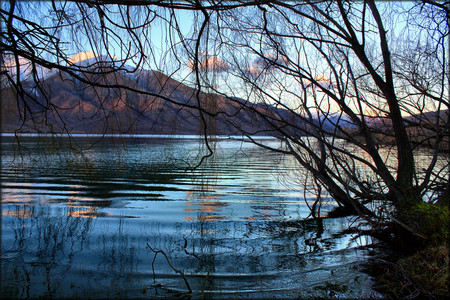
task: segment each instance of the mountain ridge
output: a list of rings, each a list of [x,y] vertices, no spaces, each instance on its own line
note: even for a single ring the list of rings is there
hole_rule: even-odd
[[[252,103],[239,98],[201,92],[178,81],[159,71],[132,68],[108,56],[96,56],[80,53],[70,66],[81,71],[78,75],[94,85],[88,84],[69,74],[41,68],[41,86],[45,94],[37,88],[30,75],[30,67],[25,59],[19,60],[19,68],[21,83],[29,93],[35,95],[36,99],[25,96],[25,101],[18,99],[13,89],[7,86],[2,77],[2,105],[1,109],[2,123],[1,132],[46,133],[59,133],[63,132],[95,134],[161,134],[196,135],[205,133],[215,135],[240,135],[244,133],[251,135],[279,135],[275,127],[281,128],[291,135],[302,136],[308,125],[291,111],[268,104]],[[325,117],[317,115],[310,122],[320,124],[323,129],[332,132],[337,124],[351,130],[357,130],[354,124],[346,117],[336,113]],[[389,137],[392,125],[388,118],[366,116],[366,121],[375,134],[382,133],[383,138]],[[404,117],[407,127],[418,127],[417,121],[428,123],[439,118],[435,111],[415,116]],[[1,71],[7,71],[13,78],[17,73],[17,69],[9,57]],[[438,116],[448,116],[448,110]],[[25,122],[21,121],[27,114],[29,118]],[[118,63],[120,67],[118,72],[114,69]],[[202,110],[196,109],[199,104]]]
[[[241,131],[265,135],[264,131],[270,131],[266,122],[249,110],[243,109],[237,102],[218,95],[201,92],[198,100],[196,90],[158,71],[139,69],[131,74],[128,67],[118,72],[109,72],[108,62],[93,63],[94,57],[85,60],[76,62],[76,65],[90,69],[85,78],[94,85],[87,84],[66,73],[48,72],[41,80],[41,87],[45,92],[40,91],[32,80],[26,76],[27,66],[21,66],[21,83],[28,92],[36,97],[25,96],[25,101],[17,99],[13,89],[2,84],[2,115],[7,117],[2,119],[2,132],[11,132],[18,130],[24,133],[56,133],[61,132],[102,134],[109,133],[162,134],[200,134],[204,133],[226,135],[240,134]],[[26,114],[33,117],[23,122],[23,118]],[[202,111],[195,108],[199,101]],[[131,89],[120,88],[125,86]]]

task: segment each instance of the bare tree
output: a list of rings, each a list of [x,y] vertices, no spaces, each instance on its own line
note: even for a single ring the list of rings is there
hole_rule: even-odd
[[[377,221],[396,222],[413,233],[425,237],[431,233],[425,232],[417,212],[423,203],[448,205],[449,191],[449,163],[442,158],[442,151],[449,148],[449,71],[448,58],[449,2],[424,1],[416,3],[321,1],[180,1],[128,1],[125,5],[113,0],[99,1],[51,2],[41,4],[11,1],[1,6],[2,92],[7,85],[14,97],[23,124],[45,122],[50,114],[59,119],[62,128],[67,131],[66,122],[59,113],[65,107],[59,107],[51,95],[51,88],[42,83],[45,73],[55,70],[62,79],[69,75],[106,104],[105,91],[145,98],[142,103],[148,107],[157,101],[195,110],[204,127],[205,143],[209,143],[208,132],[215,132],[215,120],[219,118],[228,121],[249,138],[261,132],[250,130],[233,119],[240,110],[253,115],[255,122],[262,124],[261,128],[280,139],[285,147],[273,149],[293,156],[301,169],[313,177],[319,204],[322,190],[326,190],[345,211],[358,214]],[[169,74],[160,83],[161,89],[150,91],[133,82],[116,80],[118,73],[139,74],[141,68],[156,69]],[[180,102],[174,94],[163,91],[172,78],[190,85],[191,101]],[[426,145],[431,151],[427,162],[415,157],[415,149]],[[94,63],[87,65],[77,64],[79,51],[92,56]],[[189,32],[181,25],[186,14],[195,23]],[[155,27],[162,31],[163,43],[154,45]],[[29,67],[27,78],[33,78],[33,83],[23,81],[23,63]],[[220,101],[236,108],[233,112],[226,110]],[[136,106],[124,100],[124,105],[135,111]],[[187,64],[192,74],[184,76]],[[203,92],[216,95],[207,97]],[[208,146],[209,155],[214,151]]]
[[[282,115],[262,115],[258,109],[248,107],[272,124],[286,145],[284,150],[274,149],[294,156],[301,167],[311,173],[319,186],[323,186],[344,209],[363,215],[389,219],[420,236],[428,235],[426,222],[415,214],[424,202],[448,204],[449,191],[448,178],[448,160],[443,159],[442,152],[449,149],[449,78],[447,53],[449,22],[448,3],[418,3],[405,8],[403,4],[366,1],[360,3],[311,1],[294,3],[273,2],[265,4],[256,3],[253,7],[239,8],[224,12],[216,11],[211,16],[220,53],[233,67],[233,74],[250,92],[245,103],[263,103],[268,106],[280,107],[288,112]],[[414,150],[425,143],[431,148],[431,159],[425,163],[414,158]],[[388,210],[380,210],[380,203],[389,204]]]

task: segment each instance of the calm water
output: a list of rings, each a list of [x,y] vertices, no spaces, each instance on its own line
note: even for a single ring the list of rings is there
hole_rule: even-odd
[[[206,149],[197,139],[146,138],[121,140],[105,140],[96,144],[98,139],[75,137],[76,149],[84,149],[82,155],[64,150],[68,143],[59,147],[61,141],[23,137],[20,152],[10,138],[2,138],[2,196],[1,293],[3,297],[67,297],[116,298],[173,297],[188,292],[183,278],[172,269],[162,254],[155,255],[146,245],[163,250],[174,267],[183,270],[196,298],[203,296],[217,298],[242,297],[276,297],[283,298],[321,296],[365,297],[377,295],[371,290],[372,280],[360,270],[372,251],[371,241],[343,232],[355,220],[350,218],[305,219],[310,213],[305,201],[312,203],[315,197],[302,190],[295,166],[290,159],[241,141],[226,139],[215,143],[216,154],[195,170],[187,170],[200,161],[199,154]],[[333,201],[322,204],[322,214],[333,208]],[[265,143],[276,146],[278,141],[267,139]]]

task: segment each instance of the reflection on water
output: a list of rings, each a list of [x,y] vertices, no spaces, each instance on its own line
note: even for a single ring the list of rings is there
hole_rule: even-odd
[[[203,294],[213,297],[296,297],[329,296],[331,291],[321,288],[330,284],[340,287],[337,295],[349,297],[372,295],[370,278],[359,270],[361,265],[370,255],[370,241],[343,232],[353,220],[342,218],[304,219],[309,213],[304,194],[298,185],[285,186],[280,179],[295,175],[287,158],[233,139],[216,143],[217,154],[200,168],[186,172],[187,161],[197,159],[198,141],[165,139],[131,140],[122,145],[108,141],[92,145],[80,137],[78,146],[86,149],[81,156],[61,150],[55,151],[32,138],[22,141],[28,152],[20,157],[11,141],[3,138],[2,169],[2,245],[1,252],[2,296],[19,298],[34,297],[91,297],[95,298],[118,297],[171,297],[187,291],[182,278],[172,270],[162,255],[156,256],[146,247],[146,243],[165,252],[174,266],[184,271],[197,298]],[[324,213],[334,205],[331,201],[321,207]],[[265,140],[274,145],[277,141]]]

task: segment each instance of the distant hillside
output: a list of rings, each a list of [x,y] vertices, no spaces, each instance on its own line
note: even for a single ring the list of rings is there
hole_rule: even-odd
[[[448,125],[449,115],[449,109],[438,112],[434,111],[404,117],[404,123],[413,145],[429,147],[433,148],[436,141],[437,126],[440,125],[440,134],[444,136],[442,141],[440,142],[439,149],[444,152],[450,152],[450,142],[449,138],[450,134],[450,129]],[[387,118],[373,118],[367,117],[366,120],[372,131],[378,143],[383,144],[395,144],[394,130],[393,129],[391,120]]]
[[[26,97],[27,108],[22,100],[18,102],[11,87],[2,88],[2,132],[12,132],[20,128],[20,132],[44,132],[98,133],[167,134],[200,134],[204,132],[204,126],[199,110],[193,107],[198,105],[197,91],[157,71],[142,70],[132,73],[124,71],[111,73],[104,75],[93,75],[89,78],[94,84],[116,86],[107,88],[88,85],[68,75],[49,71],[42,81],[47,97],[35,87],[35,82],[26,79],[26,69],[21,75],[25,89],[31,94],[37,96],[38,102]],[[250,109],[244,109],[238,100],[210,94],[200,93],[200,104],[207,112],[214,113],[220,111],[215,118],[203,114],[210,133],[227,135],[240,134],[239,129],[257,135],[270,134],[270,126]],[[22,117],[17,110],[19,104],[21,111],[26,111],[28,120],[24,125],[21,121]],[[84,66],[88,65],[92,68],[108,68],[103,65],[82,62]],[[143,92],[137,93],[119,87],[128,86]],[[254,106],[258,110],[266,110],[267,108]],[[262,112],[266,114],[277,114],[272,111]],[[146,95],[145,92],[159,96]]]
[[[76,66],[82,69],[93,71],[88,80],[94,84],[89,86],[72,76],[43,68],[36,70],[42,79],[41,83],[45,93],[36,88],[36,84],[31,79],[31,69],[29,64],[22,60],[19,70],[22,85],[29,94],[34,95],[37,101],[25,96],[26,101],[19,100],[2,76],[1,104],[2,132],[14,132],[19,129],[24,133],[58,133],[69,132],[73,133],[118,134],[158,134],[197,135],[206,132],[219,135],[239,135],[243,132],[253,135],[279,135],[273,128],[278,127],[289,135],[300,136],[305,133],[300,129],[306,128],[306,124],[290,111],[265,104],[254,104],[238,98],[227,98],[219,95],[200,93],[198,99],[196,90],[181,83],[160,72],[140,69],[135,71],[129,65],[116,72],[107,72],[116,61],[109,57],[91,57],[76,62]],[[405,122],[414,143],[420,144],[424,140],[431,141],[437,118],[444,124],[448,118],[448,110],[440,113],[432,112],[405,118]],[[331,114],[326,117],[317,115],[312,121],[333,134],[336,124],[357,134],[357,130],[348,117],[337,114]],[[365,117],[379,143],[394,143],[392,127],[389,119]],[[7,71],[14,79],[18,68],[7,57],[1,71]],[[202,117],[197,107],[200,105],[204,111]],[[23,124],[22,120],[25,115],[27,121]],[[123,89],[130,86],[132,90]]]

